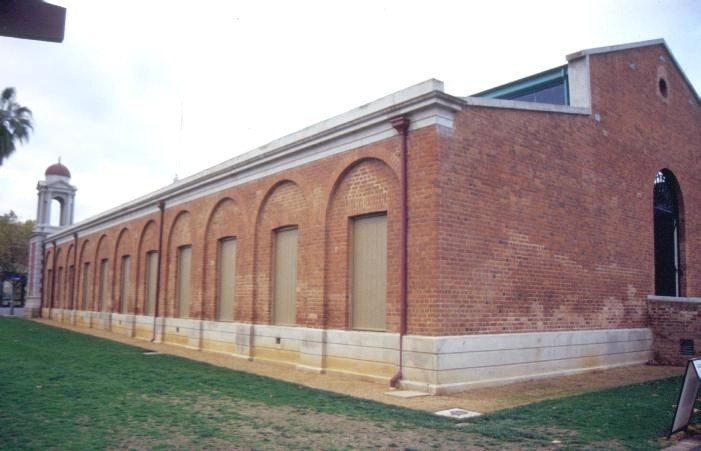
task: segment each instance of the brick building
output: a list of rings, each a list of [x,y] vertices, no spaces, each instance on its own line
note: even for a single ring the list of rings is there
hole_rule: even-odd
[[[701,303],[701,119],[699,97],[662,40],[581,51],[568,56],[566,65],[465,98],[446,94],[440,81],[429,80],[307,128],[84,221],[55,228],[40,222],[32,243],[29,312],[62,322],[251,359],[278,361],[305,370],[348,373],[438,394],[484,385],[642,362],[655,358],[677,363],[701,347],[698,313]],[[70,190],[69,173],[54,167],[46,181]]]

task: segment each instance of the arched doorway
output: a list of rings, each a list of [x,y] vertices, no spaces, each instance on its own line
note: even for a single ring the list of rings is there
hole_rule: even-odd
[[[681,271],[680,262],[680,252],[679,189],[677,181],[672,172],[664,169],[656,174],[653,193],[654,205],[653,209],[654,219],[655,283],[655,294],[662,296],[680,296],[680,288]]]

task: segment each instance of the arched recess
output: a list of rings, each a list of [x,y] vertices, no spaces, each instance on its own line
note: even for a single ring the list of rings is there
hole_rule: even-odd
[[[167,245],[166,284],[164,316],[190,318],[193,304],[192,299],[191,283],[192,277],[192,237],[191,214],[187,211],[180,211],[174,219],[168,235]]]
[[[235,201],[227,197],[220,200],[214,207],[209,216],[205,230],[204,243],[204,255],[202,285],[202,310],[203,319],[225,321],[233,321],[237,316],[237,310],[236,299],[242,294],[236,290],[238,277],[243,272],[238,270],[236,257],[242,225],[242,214]]]
[[[331,191],[326,211],[325,252],[325,306],[326,328],[351,328],[377,330],[398,330],[399,302],[399,253],[400,215],[399,208],[399,183],[397,175],[384,161],[376,158],[366,158],[355,162],[344,169],[338,177]],[[375,216],[384,221],[386,249],[381,266],[385,266],[386,280],[378,280],[377,286],[384,286],[384,300],[381,292],[377,299],[385,305],[377,305],[377,322],[369,326],[353,326],[352,288],[354,279],[352,275],[354,238],[353,233],[354,225],[367,218],[371,220]],[[376,276],[382,277],[381,272],[376,272]]]
[[[55,272],[54,276],[55,280],[53,289],[55,290],[54,294],[52,308],[63,308],[64,298],[64,260],[63,262],[64,254],[61,247],[56,248],[55,263]]]
[[[74,303],[75,288],[74,283],[74,273],[75,269],[74,265],[75,259],[74,257],[75,253],[75,247],[73,243],[70,243],[66,254],[65,267],[64,276],[65,280],[64,285],[65,289],[64,300],[64,308],[73,310],[75,308]]]
[[[94,270],[94,265],[92,257],[92,242],[88,239],[84,239],[80,245],[80,251],[78,255],[78,275],[76,279],[76,302],[77,309],[84,311],[90,310],[91,301],[92,277],[92,273]]]
[[[663,296],[683,296],[684,282],[682,263],[685,249],[684,234],[683,205],[680,187],[675,175],[668,169],[662,169],[656,174],[653,187],[654,256],[655,268],[655,294]]]
[[[110,276],[113,269],[113,261],[110,261],[110,244],[107,235],[103,234],[99,239],[97,243],[94,261],[93,280],[93,297],[92,310],[102,312],[111,312],[111,303],[112,297],[110,291]]]
[[[45,251],[44,262],[43,266],[44,270],[42,281],[42,294],[43,300],[42,305],[46,308],[52,308],[53,286],[54,282],[53,278],[54,266],[54,252],[52,248]]]
[[[141,232],[138,245],[138,259],[137,263],[135,284],[136,288],[136,304],[134,310],[134,314],[154,315],[156,301],[155,297],[157,280],[159,276],[158,272],[157,263],[159,246],[158,239],[158,230],[155,220],[150,220],[144,226]]]
[[[306,272],[307,268],[302,264],[301,251],[305,249],[311,237],[304,231],[308,217],[308,206],[303,192],[295,182],[288,180],[282,180],[271,187],[261,203],[256,220],[254,270],[255,289],[253,306],[251,312],[251,322],[286,324],[303,324],[297,314],[308,295]],[[275,316],[282,313],[282,306],[276,312],[273,305],[276,299],[274,292],[276,275],[274,269],[276,256],[274,248],[277,239],[285,233],[292,234],[296,230],[296,246],[287,247],[296,252],[296,257],[286,262],[296,266],[292,269],[285,269],[290,300],[284,318],[279,315],[277,321]],[[278,295],[277,300],[281,302],[282,296]]]
[[[133,312],[134,298],[134,277],[135,267],[133,255],[133,240],[131,232],[125,227],[120,231],[116,242],[113,259],[114,264],[113,273],[112,293],[114,293],[113,300],[113,311],[125,314]]]

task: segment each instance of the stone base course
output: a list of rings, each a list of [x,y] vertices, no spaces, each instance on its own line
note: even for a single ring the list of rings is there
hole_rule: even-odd
[[[652,359],[653,334],[649,328],[545,332],[437,337],[410,335],[404,338],[404,355],[402,388],[437,394],[450,394],[474,388],[643,363]],[[43,316],[55,322],[72,326],[109,331],[113,334],[227,355],[232,357],[287,365],[303,371],[338,374],[385,383],[397,372],[399,361],[399,335],[395,333],[313,329],[309,328],[196,320],[192,319],[166,318],[55,309],[45,309]]]

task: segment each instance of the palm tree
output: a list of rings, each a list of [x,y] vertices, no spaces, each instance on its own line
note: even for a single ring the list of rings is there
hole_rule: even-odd
[[[0,97],[0,165],[2,165],[3,160],[15,151],[15,141],[23,143],[29,139],[29,131],[33,129],[33,119],[31,109],[22,106],[15,102],[16,92],[14,88],[10,87],[4,89]]]

